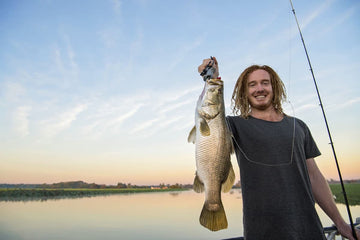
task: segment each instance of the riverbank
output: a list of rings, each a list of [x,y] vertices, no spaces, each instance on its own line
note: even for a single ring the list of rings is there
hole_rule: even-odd
[[[18,201],[41,200],[64,198],[77,198],[97,196],[101,195],[120,194],[130,194],[152,192],[166,192],[185,191],[191,188],[159,188],[153,189],[148,187],[144,188],[110,188],[100,189],[78,188],[52,189],[32,188],[33,189],[25,188],[0,188],[0,201]],[[348,200],[350,205],[360,205],[360,183],[345,183],[345,189],[347,193]],[[336,202],[344,204],[345,203],[344,198],[340,184],[329,184],[329,185],[334,196]]]
[[[346,191],[349,204],[350,205],[360,205],[360,183],[346,183],[345,185],[344,183],[345,191]],[[330,187],[332,192],[335,197],[335,201],[338,203],[342,203],[345,204],[345,202],[342,189],[340,184],[329,184]]]
[[[0,201],[15,201],[38,200],[42,200],[64,198],[77,198],[97,196],[101,195],[124,194],[146,193],[149,192],[166,192],[185,191],[189,189],[181,188],[162,189],[140,188],[127,188],[125,189],[0,189]]]

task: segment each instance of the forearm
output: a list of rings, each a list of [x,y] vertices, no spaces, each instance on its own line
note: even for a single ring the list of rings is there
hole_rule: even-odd
[[[314,175],[315,176],[310,177],[312,186],[312,190],[314,195],[315,200],[322,209],[329,217],[335,224],[337,226],[344,224],[346,224],[339,211],[337,207],[333,198],[333,196],[329,186],[323,175],[322,175],[320,171],[319,173]]]
[[[346,224],[339,211],[334,201],[332,193],[328,184],[322,173],[320,171],[316,164],[314,159],[307,159],[307,164],[312,190],[315,200],[318,204],[334,223],[338,227],[342,225]]]

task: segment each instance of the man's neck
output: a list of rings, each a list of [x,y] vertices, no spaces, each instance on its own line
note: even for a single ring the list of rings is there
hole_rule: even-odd
[[[260,119],[267,121],[278,122],[282,120],[284,116],[280,113],[278,112],[273,108],[268,108],[270,109],[262,110],[256,109],[252,109],[250,115],[255,118]]]

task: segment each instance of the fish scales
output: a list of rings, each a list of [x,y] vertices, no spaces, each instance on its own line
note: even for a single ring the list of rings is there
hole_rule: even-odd
[[[210,79],[205,82],[204,89],[198,100],[195,115],[195,126],[189,135],[188,141],[195,143],[196,173],[194,181],[194,189],[197,193],[205,191],[205,202],[200,217],[200,224],[212,231],[217,231],[228,227],[226,216],[221,199],[221,189],[225,192],[230,191],[235,179],[234,171],[231,164],[230,157],[232,149],[232,144],[230,134],[225,122],[225,110],[223,96],[223,82],[218,79]]]

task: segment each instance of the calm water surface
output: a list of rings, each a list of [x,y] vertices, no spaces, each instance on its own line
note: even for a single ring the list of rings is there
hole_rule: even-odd
[[[202,227],[198,221],[199,216],[203,203],[204,195],[190,191],[170,193],[169,192],[153,193],[124,194],[86,198],[19,202],[0,202],[0,239],[9,240],[34,239],[38,240],[61,239],[75,240],[82,239],[93,240],[132,239],[221,239],[242,236],[242,203],[240,190],[232,190],[230,194],[223,194],[222,197],[229,224],[228,229],[216,232],[212,232]],[[331,222],[320,209],[318,211],[324,226],[331,226]],[[360,217],[360,206],[351,207],[353,217]],[[347,220],[346,208],[343,204],[337,204],[343,215]]]

